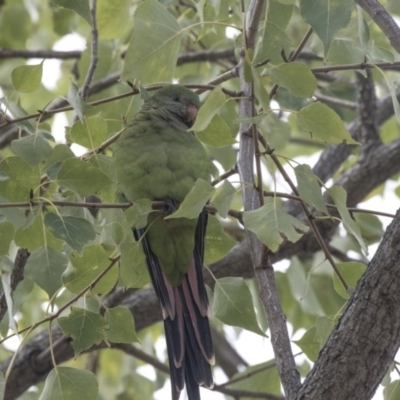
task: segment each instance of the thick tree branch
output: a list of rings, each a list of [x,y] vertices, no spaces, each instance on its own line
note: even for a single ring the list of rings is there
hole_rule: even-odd
[[[256,276],[260,291],[260,299],[267,317],[271,334],[271,341],[273,346],[277,367],[286,396],[290,400],[295,398],[300,386],[300,381],[291,348],[286,322],[286,318],[282,310],[275,281],[274,272],[269,256],[269,251],[260,241],[254,233],[247,231],[247,237]],[[240,123],[240,145],[238,167],[242,187],[244,210],[248,211],[258,209],[263,202],[262,187],[259,180],[257,190],[255,190],[253,165],[254,155],[259,156],[257,133],[256,127],[248,123]],[[252,0],[246,16],[246,34],[244,40],[245,49],[240,52],[243,59],[246,55],[246,51],[253,48],[262,8],[264,2],[260,0]],[[243,66],[240,71],[241,89],[245,97],[239,101],[239,117],[243,119],[254,117],[253,86],[245,81]],[[260,170],[259,166],[257,172],[260,178]],[[255,163],[258,165],[259,157]]]
[[[364,9],[381,29],[388,39],[390,43],[396,51],[400,54],[400,28],[393,18],[379,2],[375,0],[356,0],[360,7]]]
[[[371,71],[367,69],[365,78],[361,73],[356,73],[358,85],[357,84],[358,110],[358,115],[360,123],[360,141],[363,145],[361,149],[361,155],[371,151],[377,146],[383,143],[382,142],[379,135],[379,131],[377,121],[377,116],[376,107],[377,109],[374,83]]]
[[[336,172],[340,166],[356,146],[340,145],[329,145],[323,152],[320,158],[313,168],[314,173],[324,182],[331,178]],[[390,117],[394,115],[394,109],[391,95],[389,95],[377,102],[376,117],[376,122],[379,126],[386,122]],[[360,120],[357,118],[347,127],[352,137],[359,141],[360,137]],[[399,100],[400,98],[400,90],[397,90],[396,95]]]
[[[18,249],[16,257],[14,263],[10,281],[11,285],[11,291],[14,292],[18,285],[24,278],[24,270],[25,266],[30,254],[26,249]],[[8,309],[5,294],[3,293],[0,298],[0,322],[3,318]]]
[[[400,211],[388,228],[377,251],[349,301],[341,319],[335,327],[319,356],[313,368],[307,377],[299,393],[298,400],[314,399],[357,400],[364,400],[371,399],[394,357],[400,345],[400,308],[396,306],[400,301],[400,243],[398,239],[400,235]]]

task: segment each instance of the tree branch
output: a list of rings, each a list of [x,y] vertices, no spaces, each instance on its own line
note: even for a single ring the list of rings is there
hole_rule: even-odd
[[[308,375],[298,395],[297,400],[326,399],[345,400],[349,399],[360,400],[370,399],[384,376],[400,345],[400,308],[396,306],[400,301],[400,257],[400,243],[398,239],[400,235],[400,211],[388,228],[376,253],[348,303],[342,317],[335,327],[311,371]]]
[[[0,48],[0,59],[19,58],[30,59],[30,58],[53,59],[77,59],[81,57],[82,51],[66,51],[44,50],[23,50]]]
[[[16,257],[14,263],[11,275],[11,291],[14,292],[19,284],[24,278],[24,270],[25,266],[30,254],[26,249],[18,249]],[[8,309],[5,294],[3,293],[0,298],[0,322],[3,318]]]
[[[83,86],[81,94],[82,99],[86,102],[90,92],[90,85],[97,67],[98,61],[98,32],[97,27],[96,14],[97,0],[91,0],[90,5],[90,13],[92,25],[91,36],[92,41],[91,42],[91,58],[90,63]]]
[[[269,258],[269,251],[259,240],[255,234],[248,230],[247,237],[253,265],[260,290],[260,298],[268,320],[271,333],[271,341],[273,346],[277,367],[286,396],[289,400],[294,399],[300,387],[300,378],[294,360],[286,324],[286,318],[282,310],[276,286],[273,268]],[[239,129],[240,135],[240,145],[238,167],[242,188],[244,211],[254,210],[260,207],[260,192],[262,196],[262,186],[255,191],[253,164],[254,156],[258,146],[256,126],[242,122]],[[255,0],[250,2],[246,18],[246,29],[244,41],[245,47],[241,52],[242,59],[246,56],[245,51],[253,48],[255,37],[257,31],[263,5],[263,1]],[[239,100],[239,115],[241,119],[254,117],[253,91],[252,86],[245,81],[243,66],[240,70],[241,89],[245,97]],[[242,60],[241,65],[245,64]]]
[[[374,0],[356,0],[357,4],[365,10],[379,27],[388,39],[393,48],[400,54],[400,28],[398,25],[382,5],[378,1]]]

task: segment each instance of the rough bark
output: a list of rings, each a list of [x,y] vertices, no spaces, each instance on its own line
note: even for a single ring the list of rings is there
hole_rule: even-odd
[[[400,289],[400,243],[398,239],[400,235],[400,211],[388,228],[378,249],[347,305],[342,317],[334,329],[310,373],[307,377],[299,393],[297,400],[333,399],[338,400],[366,400],[372,397],[393,359],[400,345]]]

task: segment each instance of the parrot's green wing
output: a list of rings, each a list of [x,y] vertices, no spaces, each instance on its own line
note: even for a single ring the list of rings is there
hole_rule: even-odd
[[[208,215],[203,211],[198,220],[185,218],[165,219],[165,214],[155,212],[151,214],[146,229],[135,230],[136,240],[141,240],[146,255],[149,272],[163,311],[164,322],[171,375],[173,400],[177,400],[185,382],[189,400],[200,400],[199,385],[213,387],[210,365],[215,362],[208,319],[208,301],[202,276],[205,228]],[[158,91],[147,101],[118,141],[114,149],[115,171],[121,190],[126,198],[132,202],[142,198],[148,198],[152,200],[164,200],[168,204],[181,203],[199,177],[209,181],[215,170],[204,149],[193,133],[188,131],[193,124],[200,102],[198,96],[191,91],[179,85],[170,85]]]

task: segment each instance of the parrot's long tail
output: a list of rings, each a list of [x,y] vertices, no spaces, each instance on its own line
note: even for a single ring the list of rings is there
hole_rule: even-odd
[[[214,365],[214,354],[208,317],[209,304],[202,274],[204,251],[204,240],[207,221],[207,214],[204,210],[200,215],[196,230],[194,254],[187,274],[184,278],[180,286],[172,287],[164,275],[157,258],[152,251],[144,233],[143,229],[134,230],[135,239],[142,241],[143,248],[146,255],[148,268],[154,288],[162,308],[169,361],[172,389],[172,400],[178,400],[185,383],[189,400],[200,400],[199,386],[213,388],[213,381],[210,365]]]

